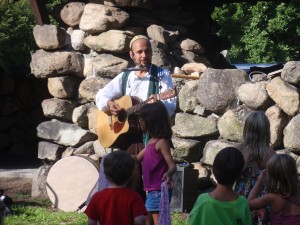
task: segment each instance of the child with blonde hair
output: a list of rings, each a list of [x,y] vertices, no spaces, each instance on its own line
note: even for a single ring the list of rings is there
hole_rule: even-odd
[[[299,183],[297,169],[295,161],[290,155],[286,154],[279,154],[274,156],[267,162],[267,169],[260,174],[256,183],[249,195],[248,198],[249,205],[251,210],[255,209],[259,209],[267,206],[271,207],[270,217],[272,225],[300,225],[300,200]],[[266,181],[267,194],[260,197],[258,196],[262,189],[264,185],[264,181]]]
[[[267,117],[263,111],[252,111],[246,118],[243,131],[243,141],[239,148],[243,154],[245,162],[245,166],[241,176],[237,179],[236,184],[234,190],[239,194],[243,195],[247,198],[257,179],[261,171],[265,168],[268,161],[276,152],[270,147],[270,125],[269,121]],[[267,209],[262,209],[252,213],[253,224],[263,225],[267,224],[269,219]]]

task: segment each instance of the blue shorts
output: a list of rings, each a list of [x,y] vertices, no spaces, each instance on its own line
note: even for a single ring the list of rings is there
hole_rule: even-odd
[[[145,206],[148,212],[159,212],[160,208],[160,204],[161,192],[160,190],[155,190],[157,191],[148,191],[146,195],[146,201]],[[169,189],[169,202],[171,201],[172,193],[172,189]]]

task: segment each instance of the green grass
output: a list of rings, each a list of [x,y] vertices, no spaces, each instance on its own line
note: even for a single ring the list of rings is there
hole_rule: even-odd
[[[13,208],[14,212],[14,215],[6,217],[4,220],[4,225],[68,225],[87,225],[87,219],[86,215],[82,213],[72,212],[64,212],[60,210],[52,208],[50,200],[40,199],[36,199],[23,201],[22,197],[26,198],[26,196],[19,195],[14,197],[14,204]]]
[[[13,207],[14,215],[6,217],[3,225],[87,225],[87,218],[84,213],[70,212],[64,212],[60,210],[52,208],[50,200],[42,199],[31,199],[29,195],[17,195],[13,197],[14,203]],[[187,214],[185,213],[180,213],[174,212],[171,214],[172,218],[172,225],[188,225]]]

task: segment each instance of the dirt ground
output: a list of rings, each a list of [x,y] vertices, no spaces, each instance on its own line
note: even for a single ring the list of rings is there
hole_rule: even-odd
[[[12,178],[0,177],[0,190],[3,190],[5,195],[10,196],[8,197],[13,197],[20,194],[25,195],[31,195],[32,181],[32,179],[26,178]]]

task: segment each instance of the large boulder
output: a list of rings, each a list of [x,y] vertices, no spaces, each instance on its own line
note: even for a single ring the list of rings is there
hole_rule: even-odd
[[[81,17],[80,23],[79,26],[80,29],[91,34],[96,33],[107,31],[111,29],[117,29],[122,27],[125,26],[128,21],[129,17],[128,13],[118,8],[96,4],[90,3],[85,5],[83,13]]]
[[[294,86],[285,81],[279,77],[276,77],[273,79],[267,84],[266,89],[269,95],[273,100],[284,112],[290,116],[294,116],[299,113],[300,105],[300,99],[299,90]]]
[[[199,80],[199,84],[197,94],[197,98],[201,105],[206,108],[206,109],[216,113],[223,113],[227,110],[231,108],[235,108],[237,104],[237,98],[238,94],[237,93],[238,89],[242,84],[246,83],[248,77],[246,72],[242,70],[232,69],[226,69],[222,70],[209,68],[204,71]]]

